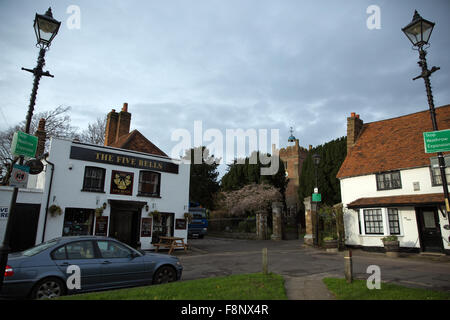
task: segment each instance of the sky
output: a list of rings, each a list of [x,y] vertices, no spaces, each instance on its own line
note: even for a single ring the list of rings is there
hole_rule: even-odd
[[[172,138],[179,131],[190,133],[189,145],[208,144],[205,140],[194,140],[194,123],[201,124],[202,131],[213,130],[222,134],[226,146],[226,131],[237,129],[263,131],[279,130],[279,139],[268,140],[268,146],[287,147],[290,127],[302,147],[315,146],[346,135],[346,118],[355,111],[364,122],[372,122],[428,109],[423,79],[412,81],[419,74],[418,53],[400,29],[411,21],[415,8],[425,19],[436,22],[428,50],[428,65],[441,67],[431,76],[435,106],[450,104],[450,36],[449,1],[383,0],[310,1],[292,0],[184,0],[84,1],[0,0],[0,130],[4,130],[24,120],[27,112],[33,79],[31,74],[20,68],[35,68],[38,52],[33,26],[35,13],[44,14],[50,5],[54,18],[62,22],[60,30],[46,54],[46,67],[55,78],[42,77],[38,91],[35,112],[50,110],[60,105],[71,106],[71,124],[81,130],[113,109],[120,110],[125,101],[132,116],[131,129],[137,129],[169,155],[180,141]],[[228,153],[223,151],[224,164],[241,155],[236,149]],[[246,155],[252,151],[247,145]],[[221,174],[226,166],[221,164]],[[369,10],[375,6],[379,11]]]

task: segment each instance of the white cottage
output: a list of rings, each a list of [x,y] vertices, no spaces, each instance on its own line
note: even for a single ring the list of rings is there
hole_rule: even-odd
[[[187,224],[183,213],[188,212],[190,166],[168,156],[136,130],[129,132],[131,116],[125,103],[120,114],[112,110],[108,115],[104,146],[93,145],[70,140],[52,138],[44,172],[30,179],[27,190],[20,190],[18,199],[19,207],[26,205],[33,205],[37,212],[31,219],[25,218],[32,227],[36,243],[62,236],[81,235],[103,235],[113,237],[134,247],[145,249],[152,249],[159,236],[175,236],[187,239]],[[0,209],[9,207],[11,188],[5,187],[0,190]],[[26,228],[16,222],[14,227],[15,233]],[[3,218],[0,222],[0,234],[4,229],[7,221]],[[18,215],[22,220],[24,213]]]
[[[423,132],[433,131],[429,110],[394,118],[365,124],[354,112],[347,120],[347,156],[337,175],[340,180],[341,194],[344,207],[344,219],[347,245],[372,250],[382,250],[383,245],[381,238],[388,235],[398,235],[401,250],[411,252],[431,252],[450,253],[450,238],[449,223],[444,204],[444,194],[436,154],[427,154],[424,149]],[[450,128],[450,104],[435,109],[439,130]],[[450,153],[445,153],[447,181],[450,181]]]

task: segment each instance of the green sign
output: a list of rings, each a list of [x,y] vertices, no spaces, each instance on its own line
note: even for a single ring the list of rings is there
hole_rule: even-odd
[[[425,151],[425,153],[433,153],[450,151],[450,128],[445,130],[436,131],[430,132],[423,132]]]
[[[11,146],[11,153],[18,156],[23,156],[33,158],[35,157],[38,141],[37,137],[17,130],[14,134]]]
[[[312,196],[312,201],[315,202],[321,202],[321,194],[319,193],[313,193]]]

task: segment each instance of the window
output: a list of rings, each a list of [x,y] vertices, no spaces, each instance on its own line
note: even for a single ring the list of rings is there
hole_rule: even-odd
[[[388,208],[388,218],[390,234],[393,235],[399,235],[400,233],[399,218],[398,213],[398,209],[394,208]]]
[[[67,259],[66,248],[67,247],[63,246],[57,249],[58,250],[53,251],[52,255],[52,259],[55,260],[65,260]]]
[[[365,209],[364,211],[363,209],[364,220],[365,230],[365,234],[383,234],[383,225],[382,210],[380,209]]]
[[[383,190],[398,189],[402,187],[401,184],[400,171],[392,171],[394,172],[381,173],[376,175],[377,185],[377,190]]]
[[[95,258],[94,247],[92,241],[76,241],[78,242],[73,242],[65,245],[67,257],[69,260],[86,259],[91,259]]]
[[[442,182],[440,170],[437,157],[435,157],[430,159],[431,165],[430,169],[431,171],[432,184],[433,186],[437,186],[442,185]],[[448,185],[449,183],[450,185],[450,156],[444,156],[445,164],[446,167],[445,170]]]
[[[62,236],[70,236],[87,235],[91,235],[93,230],[93,226],[94,214],[95,213],[94,209],[70,208],[65,208],[64,222]]]
[[[138,195],[158,197],[160,196],[160,173],[158,173],[150,171],[142,171],[140,172],[139,181],[139,186]]]
[[[82,191],[95,192],[104,192],[105,170],[106,172],[106,170],[102,168],[86,166],[85,171]]]
[[[103,258],[129,258],[132,253],[133,252],[129,249],[119,244],[112,241],[98,241],[97,243],[100,250],[100,252]]]

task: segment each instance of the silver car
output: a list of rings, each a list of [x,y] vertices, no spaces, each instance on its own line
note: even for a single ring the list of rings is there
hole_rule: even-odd
[[[77,236],[75,237],[61,237],[40,244],[22,252],[10,254],[5,271],[4,283],[0,293],[1,297],[18,298],[47,299],[69,294],[124,287],[165,283],[180,280],[183,268],[178,258],[170,255],[151,253],[136,250],[123,243],[112,238],[93,236]]]

